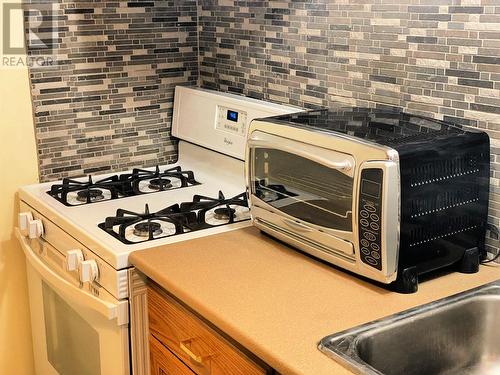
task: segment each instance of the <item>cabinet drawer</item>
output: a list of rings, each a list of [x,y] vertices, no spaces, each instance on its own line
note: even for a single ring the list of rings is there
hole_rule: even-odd
[[[150,357],[151,375],[194,375],[194,373],[180,360],[174,355],[155,338],[149,334]]]
[[[148,290],[148,309],[150,333],[160,341],[187,364],[198,375],[214,375],[239,374],[243,375],[266,374],[266,370],[246,356],[205,323],[158,287],[149,285]]]

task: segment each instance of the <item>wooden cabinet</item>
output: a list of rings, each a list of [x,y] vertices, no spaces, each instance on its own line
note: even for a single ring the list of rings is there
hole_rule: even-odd
[[[150,334],[149,339],[150,355],[151,375],[194,375],[194,373],[180,360],[174,355],[161,343],[154,337]]]
[[[148,290],[148,311],[151,340],[158,340],[158,344],[162,344],[173,353],[175,358],[179,358],[193,373],[200,375],[249,375],[270,374],[269,369],[249,357],[231,343],[201,319],[155,285],[149,285]],[[152,374],[163,374],[156,369],[162,362],[157,358],[153,359],[153,355],[160,356],[159,352],[151,350],[151,360]]]

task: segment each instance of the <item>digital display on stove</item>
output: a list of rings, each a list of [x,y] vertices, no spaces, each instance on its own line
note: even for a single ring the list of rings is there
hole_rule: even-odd
[[[238,112],[230,110],[228,110],[227,113],[227,120],[234,121],[232,122],[237,122],[238,120]]]
[[[380,184],[366,179],[365,178],[362,182],[362,187],[361,192],[374,198],[379,198],[380,196]]]

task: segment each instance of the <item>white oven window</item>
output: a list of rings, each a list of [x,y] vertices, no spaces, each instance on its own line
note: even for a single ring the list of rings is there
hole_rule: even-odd
[[[252,177],[252,193],[268,204],[281,211],[296,218],[322,227],[344,231],[352,231],[352,210],[353,178],[342,172],[296,154],[277,149],[260,147],[252,149],[253,172]]]
[[[100,342],[98,332],[67,303],[46,283],[42,280],[42,293],[46,335],[47,359],[57,372],[61,375],[78,375],[101,374],[100,353]]]

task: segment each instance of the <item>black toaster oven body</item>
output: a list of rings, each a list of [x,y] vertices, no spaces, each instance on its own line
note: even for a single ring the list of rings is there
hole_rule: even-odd
[[[326,110],[317,110],[275,117],[276,123],[302,127],[318,131],[339,133],[389,147],[397,151],[399,155],[400,177],[400,233],[397,287],[406,292],[415,291],[418,275],[455,264],[459,265],[464,272],[475,272],[481,258],[486,257],[485,238],[488,210],[490,159],[489,138],[486,133],[475,129],[465,129],[450,123],[394,110],[344,107],[339,106]]]

